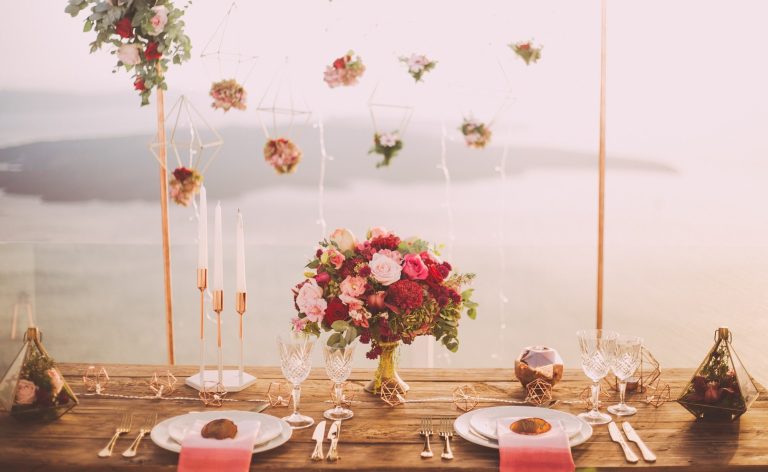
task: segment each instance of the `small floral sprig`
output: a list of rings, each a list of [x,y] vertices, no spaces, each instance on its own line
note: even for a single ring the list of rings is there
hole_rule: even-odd
[[[396,156],[403,147],[403,142],[397,131],[395,131],[388,133],[374,133],[374,146],[369,150],[369,154],[379,154],[383,156],[384,160],[376,164],[377,169],[384,166],[389,166],[391,159]]]
[[[525,61],[526,65],[530,65],[532,63],[537,63],[541,58],[541,54],[542,46],[535,47],[531,41],[526,41],[522,42],[512,43],[508,45],[517,55]]]
[[[284,138],[278,138],[276,139],[269,139],[265,145],[264,150],[264,157],[267,163],[271,165],[278,174],[292,173],[300,162],[303,154],[301,149],[294,143],[288,139]]]
[[[246,110],[246,103],[247,93],[243,86],[238,83],[235,79],[228,79],[214,82],[211,86],[209,94],[213,99],[212,108],[217,109],[221,109],[226,112],[233,108],[240,110]]]
[[[492,134],[489,126],[488,125],[470,118],[471,119],[465,118],[461,127],[460,130],[464,136],[466,145],[471,148],[480,149],[484,148],[490,141]]]
[[[90,13],[85,20],[83,32],[96,31],[96,39],[90,43],[90,52],[94,53],[106,44],[114,47],[112,54],[117,55],[118,61],[113,72],[122,67],[133,74],[133,87],[140,93],[142,106],[147,105],[152,90],[157,86],[164,91],[167,87],[162,71],[168,68],[169,63],[180,64],[190,58],[191,40],[183,31],[185,23],[180,19],[184,14],[184,9],[175,8],[171,0],[69,0],[64,12],[74,17],[90,6]]]
[[[399,61],[405,64],[408,68],[408,73],[413,77],[416,82],[422,81],[423,75],[428,72],[434,69],[437,64],[437,61],[430,60],[427,56],[419,54],[412,54],[408,57],[400,57]]]
[[[203,181],[203,177],[197,170],[184,167],[179,167],[173,171],[169,184],[171,189],[170,194],[170,198],[176,203],[183,206],[189,206],[193,198],[199,191]]]
[[[349,86],[356,85],[359,79],[364,73],[366,69],[360,56],[356,56],[353,50],[349,50],[347,54],[336,59],[331,65],[327,66],[324,75],[324,80],[331,89],[339,86]]]
[[[320,243],[304,274],[305,279],[293,288],[293,297],[297,316],[291,320],[293,331],[319,335],[321,330],[332,332],[326,344],[333,347],[343,347],[359,337],[361,343],[372,345],[366,357],[375,360],[381,353],[381,343],[401,341],[409,345],[417,336],[432,335],[451,352],[456,352],[459,346],[458,331],[459,321],[464,313],[472,320],[477,316],[477,303],[472,300],[473,290],[465,287],[474,279],[474,274],[457,273],[449,262],[441,260],[434,245],[417,238],[404,240],[380,226],[368,230],[365,240],[358,241],[349,229],[340,228],[334,231],[329,238]]]
[[[64,387],[64,382],[52,359],[41,354],[37,351],[31,351],[25,361],[20,373],[20,378],[17,384],[14,400],[14,409],[26,409],[45,408],[67,404],[70,400],[69,393]]]

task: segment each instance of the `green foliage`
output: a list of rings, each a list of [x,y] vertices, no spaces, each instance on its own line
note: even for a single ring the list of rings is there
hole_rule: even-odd
[[[398,138],[393,146],[384,146],[381,142],[381,134],[375,132],[374,137],[374,146],[369,150],[368,154],[379,154],[383,156],[383,160],[376,164],[376,168],[389,166],[391,159],[397,155],[403,147],[403,141]]]

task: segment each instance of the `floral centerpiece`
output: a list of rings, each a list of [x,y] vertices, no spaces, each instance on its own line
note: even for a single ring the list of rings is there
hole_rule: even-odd
[[[269,139],[265,145],[264,150],[264,155],[266,162],[272,166],[278,174],[292,173],[301,160],[303,154],[300,148],[294,143],[288,139],[284,138],[278,138],[276,139]]]
[[[247,93],[243,86],[233,79],[215,81],[212,85],[209,94],[213,99],[212,108],[217,109],[221,109],[226,112],[233,108],[240,110],[246,110],[246,103]]]
[[[374,133],[374,146],[369,150],[369,154],[379,154],[383,156],[384,160],[376,164],[377,168],[389,165],[392,158],[396,156],[403,147],[403,142],[397,131],[387,133]]]
[[[471,148],[481,149],[485,147],[490,141],[492,133],[488,125],[477,121],[473,119],[469,119],[465,118],[460,129],[465,139],[466,145]]]
[[[202,175],[196,170],[184,167],[179,167],[173,171],[169,184],[171,189],[170,194],[171,199],[176,203],[185,207],[190,204],[195,194],[199,192],[203,179]]]
[[[522,42],[512,43],[508,45],[519,57],[525,61],[526,65],[538,62],[541,58],[541,53],[542,47],[535,47],[531,41],[524,41]]]
[[[126,70],[133,73],[133,86],[141,94],[141,105],[147,105],[153,88],[158,87],[164,90],[166,85],[162,72],[170,62],[180,64],[190,58],[191,41],[184,33],[183,10],[174,7],[170,0],[70,0],[64,11],[75,18],[83,10],[90,6],[91,13],[87,17],[83,28],[84,32],[96,31],[96,38],[90,45],[91,54],[106,44],[114,47],[113,53],[118,57],[117,68],[124,66]]]
[[[428,72],[434,69],[437,64],[437,61],[430,60],[427,56],[418,54],[412,54],[408,57],[400,57],[399,61],[405,64],[408,68],[408,73],[413,77],[416,82],[422,81],[423,75]]]
[[[328,346],[342,347],[358,339],[360,343],[371,345],[366,355],[370,359],[380,359],[374,380],[367,386],[369,391],[378,391],[383,382],[393,380],[402,382],[395,370],[395,352],[400,343],[409,344],[418,336],[431,335],[453,353],[459,348],[458,331],[459,321],[464,311],[471,320],[476,317],[476,303],[471,300],[473,289],[465,289],[475,274],[462,274],[454,271],[450,263],[441,260],[434,246],[416,238],[405,240],[382,228],[374,228],[368,231],[366,240],[359,242],[349,230],[338,229],[322,242],[307,266],[306,278],[293,289],[295,305],[298,315],[292,321],[294,331],[320,335],[320,331],[332,332],[327,341]]]
[[[358,79],[362,76],[366,69],[360,56],[355,56],[354,51],[350,50],[347,54],[336,59],[331,65],[327,66],[324,75],[324,80],[331,89],[339,86],[350,86],[358,84]]]

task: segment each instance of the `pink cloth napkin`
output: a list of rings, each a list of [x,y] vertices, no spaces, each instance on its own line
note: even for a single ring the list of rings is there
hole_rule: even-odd
[[[187,432],[183,440],[178,466],[178,472],[217,472],[221,471],[236,472],[249,470],[254,445],[260,426],[259,421],[245,421],[237,423],[238,428],[237,437],[220,440],[201,437],[201,431],[207,421],[197,420]]]
[[[500,457],[500,472],[516,472],[520,471],[533,472],[571,472],[575,470],[575,465],[572,458],[568,436],[560,423],[554,424],[549,432],[535,436],[523,435],[512,432],[509,428],[510,422],[502,419],[497,422],[497,429]]]

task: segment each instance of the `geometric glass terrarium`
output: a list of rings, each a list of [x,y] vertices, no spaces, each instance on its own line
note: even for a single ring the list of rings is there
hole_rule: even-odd
[[[732,336],[728,328],[722,327],[715,332],[715,343],[707,356],[697,370],[689,383],[683,390],[678,402],[698,418],[709,420],[733,420],[745,413],[758,396],[758,389],[731,344]]]
[[[49,356],[41,342],[41,335],[37,327],[32,327],[27,330],[22,348],[0,380],[0,407],[19,420],[29,420],[50,421],[58,418],[78,404],[78,399],[56,367],[53,359]]]

